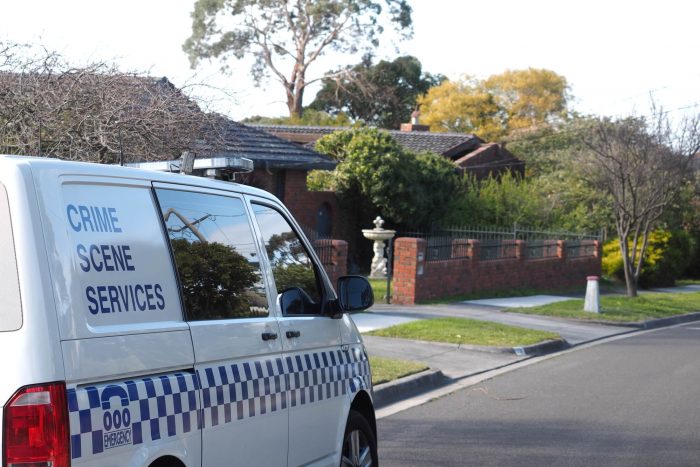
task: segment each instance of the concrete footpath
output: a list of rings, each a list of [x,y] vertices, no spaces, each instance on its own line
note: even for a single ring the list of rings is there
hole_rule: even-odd
[[[644,326],[612,325],[525,314],[507,311],[510,307],[523,307],[571,298],[552,296],[535,296],[465,302],[441,305],[412,305],[408,306],[376,304],[368,312],[353,314],[353,319],[362,333],[411,321],[444,317],[468,318],[557,333],[563,338],[563,342],[553,342],[524,349],[482,347],[428,342],[363,335],[366,347],[370,355],[420,362],[431,368],[425,372],[375,387],[375,403],[379,408],[438,387],[448,385],[481,373],[507,366],[529,358],[621,334],[634,332],[645,327],[650,327],[671,325],[681,321],[700,320],[700,313],[664,320]],[[697,291],[697,286],[688,287],[688,292]],[[674,292],[687,291],[674,288]]]

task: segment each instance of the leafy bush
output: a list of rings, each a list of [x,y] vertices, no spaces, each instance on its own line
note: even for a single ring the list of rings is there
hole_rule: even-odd
[[[432,153],[416,154],[406,150],[395,141],[388,132],[370,128],[358,128],[327,135],[318,140],[314,149],[339,161],[332,180],[328,175],[314,175],[311,179],[311,184],[315,189],[334,188],[341,201],[350,208],[363,214],[379,214],[390,223],[414,227],[426,227],[445,213],[450,200],[457,190],[459,181],[453,162],[443,157]]]
[[[668,231],[658,230],[650,234],[638,286],[644,288],[670,286],[674,285],[676,279],[680,278],[687,268],[692,257],[692,245],[690,237],[686,231]],[[614,239],[603,246],[602,270],[604,275],[624,280],[624,270],[622,256],[618,240]],[[636,248],[641,251],[641,244]]]

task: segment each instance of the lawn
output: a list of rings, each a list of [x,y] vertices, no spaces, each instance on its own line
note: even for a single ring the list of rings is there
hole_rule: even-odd
[[[367,334],[378,336],[460,344],[505,347],[521,346],[533,344],[547,340],[560,338],[558,334],[475,320],[459,318],[436,318],[416,321],[373,331]]]
[[[420,372],[428,368],[427,366],[421,363],[403,360],[372,356],[369,357],[372,373],[372,383],[375,385],[395,380],[396,379]]]
[[[521,313],[587,320],[600,320],[616,322],[634,322],[666,317],[700,311],[700,293],[658,293],[642,294],[635,298],[619,295],[609,295],[601,297],[601,314],[583,312],[583,299],[578,299],[565,301],[537,307],[512,309],[510,310]]]
[[[375,303],[386,303],[385,297],[387,293],[387,279],[371,279],[367,278],[373,290]]]

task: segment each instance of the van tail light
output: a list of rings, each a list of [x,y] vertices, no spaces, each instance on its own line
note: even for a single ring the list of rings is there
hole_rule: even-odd
[[[3,467],[19,466],[26,467],[68,467],[70,462],[69,435],[69,425],[65,384],[61,382],[23,387],[12,396],[3,409]]]

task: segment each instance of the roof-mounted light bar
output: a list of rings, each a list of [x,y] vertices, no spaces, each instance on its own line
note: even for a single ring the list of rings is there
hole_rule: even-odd
[[[191,157],[184,156],[179,160],[129,163],[125,164],[126,166],[154,171],[171,172],[190,173],[197,175],[218,178],[223,178],[238,173],[246,173],[254,171],[254,162],[250,159],[236,156],[230,157],[196,158],[192,164]]]

